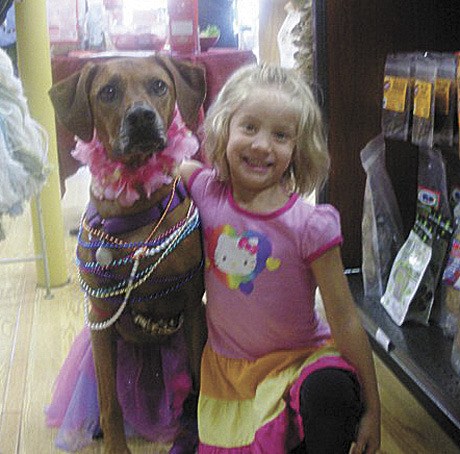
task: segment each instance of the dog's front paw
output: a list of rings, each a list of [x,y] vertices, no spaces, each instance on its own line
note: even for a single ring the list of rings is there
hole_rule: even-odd
[[[118,443],[110,443],[105,442],[104,445],[103,450],[103,454],[131,454],[131,452],[127,445],[125,441],[121,441]]]
[[[197,443],[191,443],[187,444],[183,442],[184,440],[180,441],[182,442],[175,442],[173,446],[169,452],[169,454],[194,454],[198,452],[198,448]]]
[[[198,444],[198,431],[197,414],[198,396],[191,393],[184,402],[183,407],[183,412],[180,419],[181,428],[178,433],[169,454],[194,454],[197,452]]]
[[[104,445],[103,453],[106,454],[131,454],[131,452],[129,448],[125,445],[126,446],[108,446]]]

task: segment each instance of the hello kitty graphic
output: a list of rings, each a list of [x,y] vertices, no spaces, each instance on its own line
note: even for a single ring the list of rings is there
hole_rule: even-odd
[[[208,254],[207,265],[226,286],[231,289],[240,289],[244,294],[249,294],[253,291],[254,285],[253,280],[264,270],[273,271],[279,268],[280,264],[279,259],[271,257],[272,247],[270,241],[261,233],[249,230],[240,234],[231,226],[227,224],[206,231],[206,239],[208,247]]]

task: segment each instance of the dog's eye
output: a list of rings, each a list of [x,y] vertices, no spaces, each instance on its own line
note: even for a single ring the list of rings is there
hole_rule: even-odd
[[[151,80],[148,87],[150,92],[155,95],[160,96],[164,95],[167,91],[168,87],[166,83],[163,81],[159,79],[154,79],[156,80]]]
[[[112,85],[106,85],[99,91],[98,95],[100,99],[104,102],[111,102],[116,98],[117,92],[116,87]]]

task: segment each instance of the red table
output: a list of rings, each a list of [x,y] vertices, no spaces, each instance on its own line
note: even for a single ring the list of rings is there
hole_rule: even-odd
[[[217,48],[197,54],[174,55],[178,58],[203,64],[206,73],[207,93],[203,106],[205,112],[231,73],[243,65],[256,62],[256,56],[250,51],[242,51],[235,49],[227,49]],[[152,55],[153,52],[138,51],[126,52],[106,52],[98,53],[83,51],[75,51],[66,56],[56,56],[52,58],[52,69],[53,83],[58,81],[81,69],[86,62],[124,56],[143,56]],[[65,191],[65,180],[77,171],[81,164],[69,154],[75,145],[74,136],[62,125],[56,122],[58,154],[62,195]]]

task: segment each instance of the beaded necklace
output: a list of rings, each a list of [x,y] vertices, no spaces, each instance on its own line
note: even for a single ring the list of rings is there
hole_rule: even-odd
[[[86,241],[82,238],[82,229],[80,229],[77,237],[78,245],[86,249],[96,249],[102,245],[105,247],[115,249],[132,249],[140,247],[145,245],[149,246],[153,246],[159,244],[162,240],[164,238],[171,234],[175,230],[184,224],[185,220],[181,220],[176,224],[166,231],[160,235],[148,242],[141,241],[139,242],[126,242],[119,240],[116,242],[107,242],[101,239]],[[91,233],[87,236],[91,237]]]
[[[131,283],[133,289],[135,289],[144,283],[150,277],[153,272],[168,255],[178,246],[181,241],[195,230],[199,225],[198,210],[191,203],[185,224],[179,229],[178,229],[164,241],[162,245],[152,248],[142,247],[136,250],[132,256],[134,264],[138,263],[141,258],[155,255],[162,252],[156,261],[143,270],[138,273],[136,265],[136,272],[132,273],[128,279],[123,279],[118,283],[111,287],[102,287],[98,286],[94,288],[84,281],[81,271],[79,269],[79,279],[82,289],[90,296],[97,298],[110,298],[121,294],[126,290],[123,288]],[[193,213],[190,215],[190,209],[193,209]]]
[[[81,227],[87,232],[89,238],[94,236],[102,241],[122,247],[125,247],[129,244],[118,238],[113,236],[101,229],[94,227],[89,226],[86,220],[86,216],[83,216],[81,223]],[[142,247],[149,242],[161,224],[168,212],[175,194],[176,190],[180,178],[179,176],[174,179],[172,189],[168,201],[164,210],[160,218],[155,225],[152,231],[144,242],[141,243]]]
[[[149,282],[157,284],[169,284],[169,286],[156,292],[153,292],[143,296],[132,296],[130,300],[131,303],[138,303],[152,301],[168,295],[178,290],[193,278],[204,266],[204,260],[202,259],[194,268],[182,274],[171,276],[150,277]],[[119,304],[124,300],[119,296],[110,297],[112,303]],[[107,278],[113,278],[113,275],[109,273],[103,273],[100,277]]]
[[[114,260],[109,264],[103,265],[96,261],[85,262],[77,255],[76,262],[80,271],[93,274],[102,277],[112,277],[112,275],[107,273],[116,268],[125,265],[134,261],[134,254],[130,254],[125,257]],[[163,242],[157,246],[147,248],[150,256],[160,252],[167,248],[171,242],[175,241],[178,234],[182,233],[182,235],[179,239],[178,242],[193,232],[198,225],[197,223],[186,225],[184,221],[179,228],[172,232],[169,236],[165,238]]]
[[[101,330],[106,329],[113,325],[119,318],[128,304],[129,298],[132,291],[144,283],[165,258],[174,250],[183,239],[199,227],[200,223],[197,208],[191,203],[187,214],[185,223],[165,240],[167,244],[162,253],[154,263],[139,273],[137,272],[141,258],[151,256],[158,253],[157,248],[150,248],[143,246],[137,249],[133,255],[134,261],[129,278],[124,280],[112,287],[108,288],[99,287],[95,288],[90,287],[83,279],[79,271],[79,276],[80,284],[85,294],[85,324],[92,330]],[[109,318],[101,322],[91,322],[89,319],[89,308],[88,297],[91,296],[97,298],[109,298],[123,294],[124,292],[124,298],[122,303],[116,312]]]

